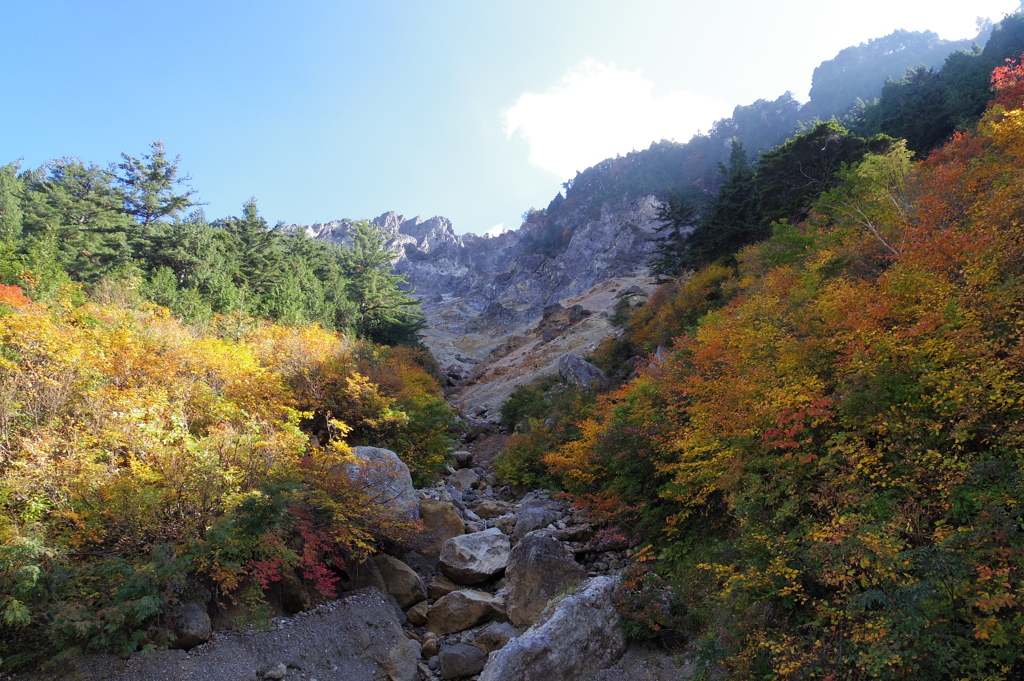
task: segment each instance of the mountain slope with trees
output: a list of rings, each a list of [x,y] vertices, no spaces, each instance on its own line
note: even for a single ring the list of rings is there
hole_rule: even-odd
[[[643,632],[669,631],[688,639],[705,668],[724,678],[1016,679],[1022,674],[1024,561],[1021,432],[1024,385],[1021,359],[1024,197],[1018,175],[1024,156],[1024,66],[1014,63],[996,69],[991,79],[996,94],[979,123],[916,163],[903,141],[892,141],[838,167],[833,180],[806,197],[801,215],[772,224],[770,237],[667,283],[627,322],[633,347],[673,341],[619,387],[597,398],[520,394],[514,403],[536,415],[523,442],[548,440],[533,450],[538,474],[558,481],[597,518],[611,520],[641,544],[651,545],[623,581],[624,614]],[[610,370],[621,361],[622,340],[610,341],[593,359]],[[553,430],[543,431],[544,409],[553,409]],[[666,596],[666,579],[676,584],[674,601]]]

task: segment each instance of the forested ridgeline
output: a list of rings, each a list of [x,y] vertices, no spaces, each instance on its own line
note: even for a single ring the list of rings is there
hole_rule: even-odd
[[[169,158],[159,140],[142,159],[123,153],[121,162],[104,167],[75,158],[58,159],[35,169],[21,169],[19,162],[0,168],[0,283],[20,286],[32,300],[69,299],[80,302],[86,298],[129,305],[145,300],[167,307],[186,323],[209,324],[215,315],[271,319],[287,325],[318,323],[324,328],[353,333],[383,343],[415,344],[424,322],[414,299],[400,288],[404,280],[386,266],[395,256],[383,249],[384,238],[365,222],[355,225],[350,244],[340,247],[269,227],[257,210],[255,198],[244,203],[242,216],[208,221],[178,168],[178,158]]]
[[[578,173],[563,185],[565,191],[556,195],[546,208],[528,211],[524,217],[545,227],[533,245],[537,252],[550,254],[565,246],[572,237],[570,212],[585,211],[596,219],[603,203],[649,195],[694,205],[698,216],[723,192],[735,191],[736,175],[761,154],[777,148],[796,134],[809,132],[822,123],[833,122],[865,140],[882,135],[907,140],[908,147],[920,156],[947,141],[955,132],[969,130],[981,116],[991,95],[989,76],[994,68],[1024,53],[1024,15],[1015,13],[995,24],[979,23],[979,35],[972,41],[944,41],[931,31],[913,32],[903,30],[847,48],[815,69],[808,103],[801,104],[791,93],[735,107],[732,116],[716,121],[709,130],[683,142],[660,140],[649,148],[605,160]],[[751,238],[764,238],[768,223],[750,225]]]
[[[1023,674],[1024,490],[1024,344],[1024,183],[1024,68],[1016,63],[996,69],[990,81],[996,94],[978,123],[922,158],[891,137],[864,140],[832,122],[795,137],[747,172],[737,159],[721,197],[733,183],[786,188],[789,163],[830,148],[847,154],[799,195],[769,190],[745,202],[714,203],[705,216],[730,208],[735,239],[693,258],[642,307],[621,306],[627,335],[607,342],[591,359],[621,382],[602,396],[540,385],[517,390],[502,413],[516,432],[498,468],[509,478],[560,485],[596,517],[614,522],[636,543],[650,545],[624,577],[620,603],[636,636],[668,635],[691,646],[713,678],[856,679],[1017,679]],[[686,257],[706,243],[699,227],[677,249]],[[766,229],[762,237],[741,230]]]

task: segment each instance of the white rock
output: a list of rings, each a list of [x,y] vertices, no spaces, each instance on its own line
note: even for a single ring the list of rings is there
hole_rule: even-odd
[[[511,547],[509,538],[496,527],[482,531],[454,537],[445,541],[440,554],[440,571],[457,584],[470,585],[480,583],[501,572],[507,564]]]

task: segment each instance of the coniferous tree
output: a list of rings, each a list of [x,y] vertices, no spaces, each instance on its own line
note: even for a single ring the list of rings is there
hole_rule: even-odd
[[[754,172],[749,163],[744,146],[734,139],[728,168],[720,168],[726,177],[715,200],[711,203],[698,225],[687,237],[683,257],[683,267],[695,267],[732,254],[744,244],[763,238],[765,230],[758,224],[756,207],[757,201],[753,183]]]
[[[655,228],[658,235],[656,239],[655,255],[651,265],[651,272],[657,279],[659,283],[663,283],[669,279],[680,275],[686,268],[687,236],[697,223],[698,205],[683,199],[673,192],[669,192],[667,200],[658,208],[657,218],[661,224]]]
[[[179,156],[168,159],[161,139],[151,144],[151,152],[140,159],[122,152],[122,161],[112,168],[120,173],[116,176],[124,194],[124,210],[143,226],[177,217],[190,207],[198,204],[190,198],[196,193],[187,187],[188,176],[178,177]],[[179,187],[185,188],[184,193],[178,193]]]
[[[112,172],[93,164],[86,165],[81,159],[66,158],[51,163],[36,171],[26,174],[27,193],[23,208],[23,225],[27,242],[23,248],[29,249],[33,241],[53,241],[57,249],[55,253],[59,263],[73,280],[85,283],[94,283],[113,270],[127,265],[133,258],[128,244],[134,225],[122,210],[123,195],[114,183]]]
[[[342,248],[341,267],[348,299],[355,305],[355,317],[350,322],[358,334],[386,344],[418,344],[418,330],[425,328],[425,321],[418,307],[418,301],[400,287],[407,282],[405,275],[394,275],[391,260],[396,256],[385,248],[385,239],[378,229],[366,221],[353,224],[350,243]]]

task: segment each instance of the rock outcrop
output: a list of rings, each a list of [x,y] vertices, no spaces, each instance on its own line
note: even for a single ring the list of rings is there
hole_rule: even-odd
[[[455,234],[451,222],[442,217],[406,219],[392,211],[372,220],[389,237],[388,246],[395,252],[395,271],[406,274],[430,326],[424,332],[425,341],[455,388],[449,398],[479,420],[496,421],[501,404],[516,384],[554,373],[558,360],[566,354],[585,354],[605,337],[615,332],[609,320],[623,290],[651,291],[654,283],[647,277],[647,266],[654,252],[654,230],[659,202],[651,196],[602,205],[599,210],[585,201],[565,200],[552,215],[535,217],[518,228],[495,237]],[[352,221],[340,220],[304,227],[308,236],[340,243],[348,242]],[[555,229],[561,234],[561,244],[548,245]]]
[[[512,640],[504,647],[490,655],[479,681],[520,681],[524,679],[557,679],[561,681],[587,681],[597,672],[615,662],[625,650],[626,642],[619,624],[619,614],[612,605],[617,580],[609,577],[598,577],[593,579],[579,592],[563,599],[548,618],[530,628],[521,636]]]
[[[557,367],[559,375],[565,383],[578,386],[584,390],[588,390],[596,386],[606,386],[608,381],[606,376],[601,369],[575,354],[565,354],[558,360]]]

